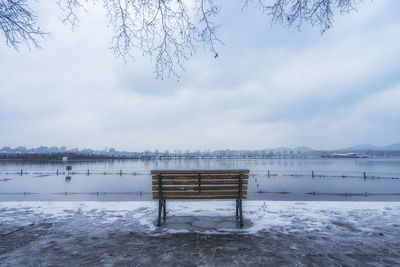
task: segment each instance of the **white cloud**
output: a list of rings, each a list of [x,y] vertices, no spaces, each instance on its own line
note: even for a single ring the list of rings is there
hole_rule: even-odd
[[[44,49],[18,53],[0,44],[0,145],[18,146],[61,145],[98,148],[106,146],[129,150],[160,149],[193,149],[245,148],[254,149],[268,147],[307,145],[316,148],[334,148],[368,142],[379,145],[399,142],[396,132],[400,130],[399,108],[396,102],[399,98],[400,53],[397,46],[400,41],[400,20],[393,1],[386,0],[361,5],[358,13],[338,17],[334,28],[321,37],[316,29],[306,28],[301,32],[276,26],[272,28],[259,23],[265,19],[257,10],[240,11],[227,7],[221,34],[227,44],[222,47],[219,59],[200,52],[187,63],[187,71],[179,82],[175,80],[154,81],[153,64],[139,55],[135,61],[125,66],[108,51],[111,36],[102,9],[97,7],[84,14],[81,24],[74,33],[59,21],[57,6],[38,4],[41,8],[42,23],[53,32],[51,39],[43,41]],[[232,31],[240,17],[244,18],[241,25]]]

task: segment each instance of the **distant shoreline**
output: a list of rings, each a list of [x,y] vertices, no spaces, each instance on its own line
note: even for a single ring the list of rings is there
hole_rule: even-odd
[[[119,155],[109,155],[93,154],[71,153],[30,153],[15,153],[10,154],[0,154],[0,161],[14,160],[23,161],[62,161],[63,157],[67,157],[67,161],[88,160],[118,160],[123,159],[121,160],[128,159],[147,159],[148,157],[135,156]]]
[[[0,161],[31,161],[35,162],[40,161],[51,161],[62,162],[64,157],[64,161],[80,161],[84,160],[91,161],[114,160],[153,160],[196,159],[325,159],[341,159],[345,158],[350,159],[373,158],[398,158],[400,157],[397,153],[390,155],[373,155],[366,157],[359,157],[355,156],[351,157],[346,156],[342,157],[336,156],[327,156],[323,154],[316,154],[299,157],[295,156],[285,156],[279,155],[270,156],[266,155],[262,156],[251,155],[245,156],[228,156],[224,155],[218,156],[209,156],[203,155],[199,156],[173,155],[175,156],[155,155],[118,155],[96,154],[74,153],[13,153],[7,154],[0,154]]]

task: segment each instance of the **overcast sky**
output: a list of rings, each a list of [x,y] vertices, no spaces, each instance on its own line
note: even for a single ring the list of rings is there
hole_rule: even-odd
[[[315,149],[334,149],[365,143],[381,146],[400,142],[400,10],[398,0],[377,0],[358,5],[358,12],[343,16],[336,16],[333,28],[321,36],[318,28],[305,27],[300,31],[278,25],[270,26],[268,17],[255,9],[241,11],[240,4],[224,4],[218,21],[222,25],[219,35],[226,45],[219,47],[219,57],[215,60],[212,55],[201,50],[186,63],[186,70],[180,79],[154,80],[152,61],[135,51],[136,61],[125,65],[109,51],[111,35],[104,12],[100,7],[94,7],[81,17],[81,24],[74,32],[60,22],[61,13],[56,5],[43,1],[34,5],[39,14],[41,28],[52,33],[52,37],[41,42],[43,49],[17,52],[6,46],[2,38],[0,48],[0,146],[20,146],[35,147],[41,145],[102,149],[106,146],[120,150],[139,151],[150,149],[170,150],[245,149],[258,149],[285,146],[309,146]]]

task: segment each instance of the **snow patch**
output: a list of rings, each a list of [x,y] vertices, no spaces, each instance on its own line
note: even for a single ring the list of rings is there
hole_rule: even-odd
[[[233,232],[249,234],[256,234],[261,231],[267,231],[272,228],[279,229],[283,232],[310,231],[315,231],[329,227],[349,227],[362,231],[376,231],[367,227],[366,221],[378,221],[382,224],[399,225],[400,202],[334,202],[330,201],[322,202],[258,201],[243,201],[243,214],[245,221],[245,227],[240,229],[235,222],[235,201],[167,201],[167,208],[168,213],[166,223],[160,228],[154,226],[157,218],[158,201],[108,202],[87,202],[0,202],[0,225],[21,226],[31,224],[43,219],[56,222],[60,219],[83,217],[97,225],[105,224],[110,225],[117,223],[121,225],[136,226],[135,231],[165,233],[177,233],[198,232],[210,234],[215,233]]]

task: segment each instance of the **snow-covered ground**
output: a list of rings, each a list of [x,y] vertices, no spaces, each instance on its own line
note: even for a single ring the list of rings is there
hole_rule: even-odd
[[[245,227],[241,229],[234,215],[235,211],[235,201],[167,201],[167,220],[161,228],[155,226],[158,205],[157,201],[135,201],[133,202],[0,202],[0,266],[29,265],[161,265],[263,265],[267,264],[290,265],[357,265],[361,266],[400,265],[400,202],[299,202],[243,201]]]

